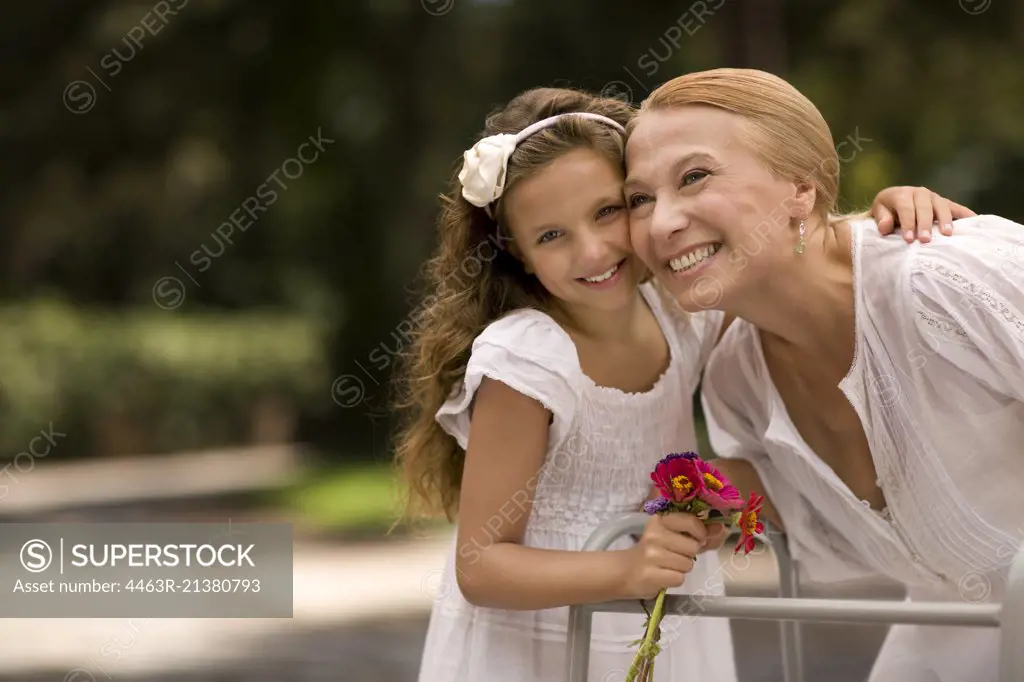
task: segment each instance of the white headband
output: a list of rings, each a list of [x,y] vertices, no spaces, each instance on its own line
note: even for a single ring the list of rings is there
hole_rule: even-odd
[[[585,112],[571,112],[553,116],[536,122],[516,134],[498,134],[483,138],[464,154],[464,163],[458,177],[461,184],[463,197],[473,205],[484,208],[488,215],[492,217],[491,204],[501,196],[504,188],[508,160],[518,144],[531,135],[554,124],[564,116],[573,116],[602,122],[608,124],[624,135],[626,130],[621,124],[603,115]]]

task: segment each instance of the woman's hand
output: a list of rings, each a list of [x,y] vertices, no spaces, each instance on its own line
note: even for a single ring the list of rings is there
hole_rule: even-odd
[[[722,547],[729,533],[725,525],[721,523],[712,523],[707,526],[707,537],[702,552],[711,552],[716,551]]]
[[[941,196],[924,187],[897,186],[884,189],[876,196],[871,208],[871,214],[876,221],[881,234],[887,235],[895,231],[898,225],[907,243],[912,243],[916,237],[921,243],[930,241],[934,222],[938,224],[943,235],[951,235],[953,230],[952,224],[953,220],[975,216],[975,212]]]

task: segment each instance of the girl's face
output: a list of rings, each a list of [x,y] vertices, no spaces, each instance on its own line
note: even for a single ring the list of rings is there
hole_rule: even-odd
[[[814,189],[778,178],[751,152],[743,118],[709,106],[687,106],[642,113],[628,141],[626,153],[628,172],[624,193],[630,207],[631,241],[638,256],[686,310],[693,312],[708,308],[731,310],[741,297],[764,286],[775,271],[793,257],[797,218],[808,213],[814,202]]]
[[[622,192],[623,175],[621,169],[595,150],[578,149],[561,156],[530,176],[515,183],[505,195],[505,213],[518,255],[527,271],[533,274],[552,295],[570,307],[608,311],[622,308],[633,300],[643,270],[633,254],[630,242],[628,215]]]

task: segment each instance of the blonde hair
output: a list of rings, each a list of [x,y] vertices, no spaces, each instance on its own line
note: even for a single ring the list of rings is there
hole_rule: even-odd
[[[839,178],[839,159],[829,127],[815,105],[788,82],[770,73],[748,69],[722,68],[688,74],[668,81],[652,92],[641,104],[640,113],[690,105],[707,105],[741,116],[749,133],[745,141],[753,153],[777,175],[792,181],[810,181],[816,189],[814,212],[825,218],[835,211],[838,198]],[[630,133],[635,125],[635,119],[630,126]]]
[[[435,422],[435,414],[464,378],[474,339],[492,322],[511,311],[524,308],[544,309],[551,297],[536,278],[526,272],[518,259],[509,251],[503,198],[513,186],[571,150],[594,149],[618,167],[624,166],[622,135],[605,123],[568,116],[523,141],[509,157],[505,192],[494,208],[495,219],[463,198],[456,172],[449,192],[441,197],[442,207],[438,221],[439,245],[426,264],[427,296],[413,314],[413,334],[397,375],[399,392],[397,407],[405,417],[396,438],[395,464],[407,495],[402,518],[442,512],[452,521],[457,511],[465,455],[456,441]],[[635,113],[635,108],[624,102],[571,89],[537,88],[522,93],[488,117],[481,137],[502,133],[517,133],[535,122],[560,113],[583,112],[599,113],[625,126]],[[467,273],[467,261],[473,265]]]

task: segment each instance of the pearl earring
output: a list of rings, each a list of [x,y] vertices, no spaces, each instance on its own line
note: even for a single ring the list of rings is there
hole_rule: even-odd
[[[799,239],[798,243],[794,248],[795,253],[799,255],[803,254],[805,244],[804,240],[805,232],[805,221],[801,220],[799,227]]]

